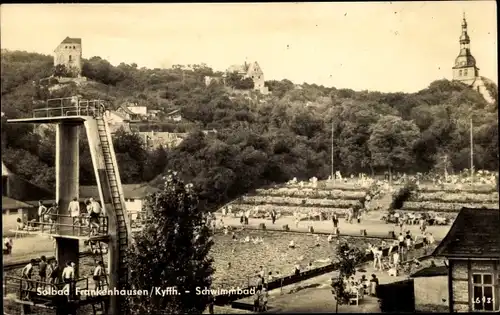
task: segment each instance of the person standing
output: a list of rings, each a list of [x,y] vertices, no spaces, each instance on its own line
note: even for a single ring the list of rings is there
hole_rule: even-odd
[[[339,220],[336,212],[335,212],[332,217],[332,219],[334,230],[338,227]]]
[[[253,311],[255,312],[259,312],[260,308],[260,292],[261,291],[257,290],[254,295],[253,298],[254,303],[253,307]]]
[[[41,282],[45,283],[47,280],[47,262],[46,257],[42,255],[40,259],[39,268],[39,272],[40,282]]]
[[[73,286],[72,286],[74,279],[75,275],[74,271],[74,267],[72,266],[72,262],[68,262],[62,272],[62,279],[65,286],[69,292],[69,298],[72,299],[73,295]]]
[[[41,226],[43,223],[43,217],[47,209],[43,204],[41,200],[38,203],[38,216],[37,220]]]
[[[103,275],[104,277],[103,262],[101,261],[99,261],[95,269],[94,270],[93,279],[95,284],[95,288],[98,290],[101,290],[102,288],[102,282],[101,282]]]
[[[33,259],[31,259],[29,263],[22,269],[22,278],[25,279],[26,283],[27,283],[26,290],[29,291],[33,288],[32,280],[32,274],[34,266],[34,264],[37,262]],[[29,292],[27,294],[29,297]]]
[[[214,307],[215,299],[213,295],[210,295],[209,298],[209,314],[214,314]]]
[[[73,224],[81,224],[80,219],[81,212],[80,211],[80,205],[77,197],[74,197],[72,201],[70,202],[68,207],[68,211],[73,219]]]
[[[395,251],[393,254],[393,264],[397,271],[399,264],[399,255],[398,251]]]
[[[98,234],[100,225],[99,218],[101,214],[101,207],[99,203],[93,200],[95,199],[91,198],[90,198],[89,202],[90,206],[89,216],[90,220],[91,231],[91,235],[95,235]]]
[[[49,276],[49,283],[54,284],[59,284],[62,276],[60,268],[58,265],[58,263],[56,259],[52,260],[51,265]]]
[[[262,290],[260,298],[261,301],[260,306],[260,312],[264,312],[267,311],[268,296],[269,296],[267,291],[265,287]]]

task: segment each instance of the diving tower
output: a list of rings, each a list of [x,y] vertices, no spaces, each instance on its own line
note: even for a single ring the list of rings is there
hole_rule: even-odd
[[[75,263],[75,287],[89,288],[88,279],[78,279],[79,240],[83,240],[91,246],[92,251],[96,256],[96,261],[108,253],[105,281],[108,289],[126,289],[128,284],[128,268],[125,255],[129,244],[131,232],[129,218],[126,212],[123,190],[109,127],[104,118],[105,107],[102,100],[85,100],[74,97],[47,100],[46,107],[33,110],[33,117],[7,120],[7,123],[28,124],[56,124],[56,188],[57,214],[51,213],[52,222],[34,222],[36,226],[20,233],[50,235],[56,239],[56,258],[61,266],[70,261]],[[127,311],[122,297],[116,295],[89,297],[80,296],[69,298],[64,304],[56,297],[43,297],[33,292],[33,287],[52,285],[47,283],[32,285],[37,282],[31,279],[28,292],[23,287],[23,280],[27,286],[27,280],[10,277],[9,281],[18,281],[19,293],[14,300],[23,306],[24,312],[30,311],[30,307],[53,307],[58,314],[73,314],[80,305],[92,304],[95,315],[100,306],[107,305],[99,311],[111,315],[126,314]],[[77,219],[72,217],[69,212],[69,204],[74,197],[79,198],[79,143],[82,129],[83,136],[88,141],[99,194],[95,199],[101,203],[103,213],[99,219],[99,228],[91,233],[90,228]],[[61,308],[63,304],[70,307]],[[102,248],[106,246],[106,253]]]

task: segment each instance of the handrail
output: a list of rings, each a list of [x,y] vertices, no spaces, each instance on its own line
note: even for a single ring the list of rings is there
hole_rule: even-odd
[[[45,108],[38,108],[33,110],[33,118],[40,118],[36,115],[40,113],[46,113],[41,117],[53,117],[70,116],[73,112],[77,116],[84,114],[88,116],[95,116],[98,114],[103,115],[105,110],[103,103],[103,101],[98,99],[94,100],[86,100],[80,99],[76,97],[69,97],[63,98],[47,99]],[[61,106],[53,107],[49,107],[49,102],[59,101]],[[67,101],[69,100],[70,105],[64,103],[65,99]]]
[[[18,298],[22,300],[28,296],[23,296],[27,291],[32,292],[36,292],[38,296],[39,288],[43,288],[45,291],[48,287],[56,291],[69,285],[69,291],[76,295],[75,289],[78,283],[84,283],[83,290],[88,290],[89,286],[89,277],[84,277],[72,280],[68,282],[54,283],[26,278],[15,276],[4,276],[4,292],[3,296],[6,297],[8,294],[8,288],[15,286],[15,284],[9,284],[7,280],[12,280],[19,283],[18,294]],[[25,284],[25,286],[22,285]]]
[[[58,232],[58,227],[68,227],[72,228],[72,236],[89,236],[91,231],[90,224],[84,224],[80,223],[85,217],[81,216],[73,217],[69,215],[55,214],[45,214],[51,217],[55,217],[72,218],[72,224],[55,222],[35,221],[30,221],[29,224],[41,227],[40,232],[52,234],[52,232]],[[109,228],[109,224],[108,217],[104,216],[99,216],[99,227],[97,231],[98,236],[107,235]],[[44,227],[49,226],[48,232]],[[85,231],[89,230],[87,235],[83,232]],[[28,228],[26,231],[30,231]],[[78,233],[74,232],[78,231]]]

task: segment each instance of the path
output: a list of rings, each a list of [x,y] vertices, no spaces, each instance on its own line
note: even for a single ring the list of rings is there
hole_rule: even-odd
[[[43,255],[47,257],[54,256],[55,254],[54,242],[49,236],[43,235],[30,235],[20,238],[13,238],[13,249],[12,254],[3,256],[3,263],[14,263],[22,261],[33,258],[38,258]],[[81,240],[80,245],[80,252],[84,249],[83,243]]]
[[[337,275],[335,271],[327,274],[310,279],[278,289],[269,291],[269,313],[331,313],[335,312],[335,299],[331,292],[331,278]],[[378,298],[365,295],[364,299],[360,301],[359,305],[339,305],[338,313],[380,313]],[[403,280],[408,277],[404,276],[390,277],[387,272],[375,270],[369,263],[363,265],[357,270],[365,270],[356,272],[355,278],[359,279],[363,275],[370,279],[372,274],[376,274],[379,279],[379,284],[384,284]],[[252,303],[253,298],[248,297],[237,302]]]
[[[397,235],[400,229],[393,224],[387,224],[379,219],[374,219],[382,217],[382,212],[378,215],[370,212],[370,218],[363,220],[358,224],[354,219],[352,224],[347,223],[342,218],[339,224],[340,235],[361,236],[360,230],[365,229],[368,236],[382,237],[387,238],[389,231],[395,231]],[[291,231],[308,232],[308,227],[312,226],[315,232],[332,233],[333,229],[333,224],[331,220],[317,221],[300,221],[296,228],[294,217],[279,217],[273,225],[270,219],[266,219],[250,218],[248,227],[258,228],[260,223],[264,223],[267,230],[283,230],[282,226],[287,224]],[[450,225],[445,226],[429,226],[427,230],[432,234],[436,240],[442,240],[449,230]],[[239,217],[227,216],[223,218],[221,213],[216,213],[217,223],[219,223],[222,217],[224,224],[236,227],[241,227],[240,221]],[[413,235],[420,235],[419,225],[410,225],[405,228],[411,231]]]

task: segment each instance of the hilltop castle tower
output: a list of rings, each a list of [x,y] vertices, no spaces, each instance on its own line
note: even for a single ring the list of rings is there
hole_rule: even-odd
[[[80,77],[82,72],[82,42],[80,38],[74,38],[66,37],[58,46],[55,50],[54,59],[54,66],[63,65],[76,76]]]
[[[486,79],[479,76],[479,69],[476,64],[476,60],[472,55],[470,49],[470,38],[467,32],[467,23],[464,12],[462,24],[462,32],[459,39],[460,47],[460,52],[455,60],[455,64],[453,68],[453,80],[461,82],[480,92],[488,103],[493,102],[493,99],[485,87],[484,83]]]

